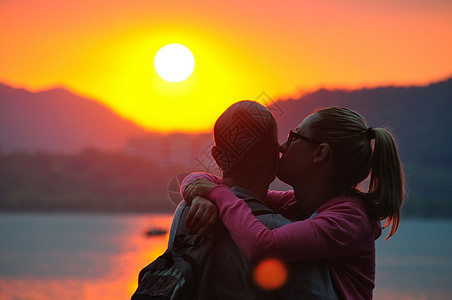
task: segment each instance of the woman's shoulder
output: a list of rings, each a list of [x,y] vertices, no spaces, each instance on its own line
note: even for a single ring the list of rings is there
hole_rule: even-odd
[[[342,219],[342,221],[351,223],[355,226],[361,227],[361,231],[366,228],[375,234],[375,239],[381,235],[381,226],[379,221],[369,216],[367,212],[364,198],[357,195],[340,195],[330,200],[319,208],[317,216],[322,216],[328,218]]]
[[[353,211],[360,212],[365,212],[365,206],[363,198],[356,195],[340,195],[331,199],[322,205],[316,212],[320,213],[324,211],[335,210],[339,210],[337,209],[353,212]]]

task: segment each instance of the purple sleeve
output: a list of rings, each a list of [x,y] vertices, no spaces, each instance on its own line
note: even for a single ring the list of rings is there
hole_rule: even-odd
[[[363,212],[352,203],[342,203],[321,212],[315,218],[291,223],[269,231],[251,212],[250,208],[233,194],[227,186],[220,185],[209,190],[208,197],[219,206],[220,216],[235,242],[251,261],[270,256],[280,257],[288,261],[310,260],[343,256],[348,254],[359,245],[359,237],[362,233],[363,222],[366,222],[367,218],[363,218]]]
[[[267,193],[266,203],[269,208],[278,213],[291,220],[295,219],[298,212],[298,207],[297,202],[295,198],[293,190],[285,191],[279,191],[269,190]],[[195,172],[186,176],[183,181],[180,188],[180,193],[185,201],[186,201],[184,192],[187,185],[192,182],[199,178],[203,178],[208,180],[217,184],[222,184],[222,178],[209,173],[199,172]]]
[[[186,186],[197,179],[202,178],[206,179],[217,184],[222,184],[222,179],[212,174],[201,172],[195,172],[186,176],[183,181],[180,188],[180,193],[184,200],[184,201],[188,202],[187,201],[184,194]]]
[[[299,212],[299,206],[294,194],[294,190],[282,191],[269,190],[267,193],[266,201],[265,201],[268,207],[277,213],[282,215],[287,218],[291,220],[295,220]]]

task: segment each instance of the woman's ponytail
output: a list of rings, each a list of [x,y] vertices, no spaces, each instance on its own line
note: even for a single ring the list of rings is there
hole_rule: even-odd
[[[379,128],[373,129],[367,126],[363,118],[357,113],[346,108],[332,107],[316,111],[317,118],[311,120],[310,129],[313,136],[326,142],[330,145],[333,161],[333,172],[331,181],[338,194],[350,192],[364,197],[368,214],[376,220],[386,220],[384,228],[391,226],[387,239],[395,233],[398,227],[400,219],[400,212],[404,195],[403,173],[395,141],[392,136],[387,130]],[[370,172],[370,179],[369,189],[367,193],[360,191],[356,187],[369,176]]]
[[[371,174],[369,188],[367,197],[372,207],[372,213],[375,218],[379,220],[387,219],[384,228],[391,226],[389,233],[386,239],[389,239],[396,231],[398,227],[400,219],[400,211],[404,196],[404,183],[402,167],[396,145],[394,140],[390,133],[384,129],[371,129],[371,137],[375,138],[374,148],[371,161]]]

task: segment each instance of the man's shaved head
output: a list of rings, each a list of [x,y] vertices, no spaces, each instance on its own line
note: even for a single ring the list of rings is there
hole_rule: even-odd
[[[270,151],[277,141],[277,125],[273,116],[269,110],[257,102],[244,100],[236,103],[230,106],[217,120],[214,127],[214,134],[215,146],[212,151],[213,156],[221,168],[225,171],[245,167],[249,165]]]

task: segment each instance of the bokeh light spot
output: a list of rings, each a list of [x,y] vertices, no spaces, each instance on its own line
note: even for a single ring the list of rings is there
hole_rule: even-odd
[[[273,290],[278,288],[282,286],[286,282],[288,274],[287,269],[285,265],[281,260],[274,258],[270,258],[262,261],[255,267],[254,272],[254,279],[257,285],[261,288],[267,290]]]

